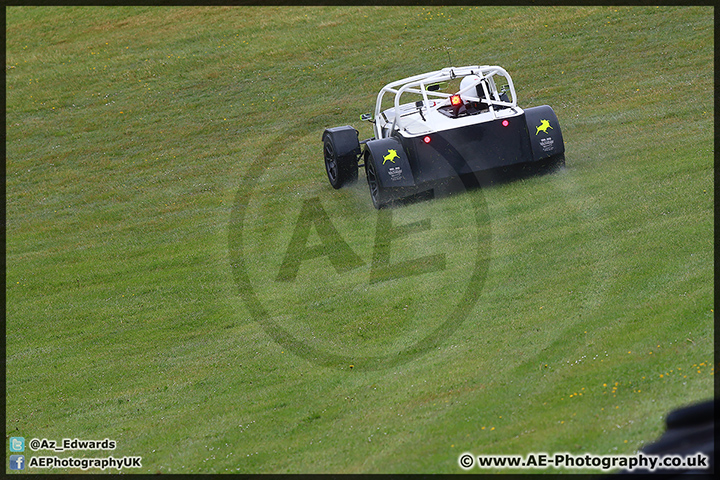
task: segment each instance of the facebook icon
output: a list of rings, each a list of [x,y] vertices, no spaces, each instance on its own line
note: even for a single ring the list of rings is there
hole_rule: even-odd
[[[24,455],[11,455],[9,461],[10,459],[10,469],[13,470],[24,470],[25,462]]]

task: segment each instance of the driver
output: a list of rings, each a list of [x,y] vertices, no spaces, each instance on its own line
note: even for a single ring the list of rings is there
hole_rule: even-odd
[[[482,78],[476,75],[468,75],[461,80],[460,87],[461,92],[468,87],[468,90],[459,95],[469,110],[479,111],[487,108],[487,104],[483,103],[482,101],[485,97],[482,85]],[[472,89],[472,85],[476,85],[476,88]]]

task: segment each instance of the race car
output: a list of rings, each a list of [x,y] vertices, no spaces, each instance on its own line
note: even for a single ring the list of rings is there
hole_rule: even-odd
[[[378,94],[373,114],[364,114],[360,118],[373,124],[374,137],[360,142],[357,130],[349,125],[325,129],[322,136],[325,167],[330,184],[336,189],[355,181],[360,167],[364,167],[373,205],[378,209],[393,202],[432,188],[433,184],[448,179],[472,176],[476,178],[485,172],[504,167],[541,162],[545,165],[561,166],[565,163],[563,138],[558,120],[552,108],[546,105],[523,109],[518,106],[513,82],[507,71],[498,66],[466,66],[445,68],[392,82],[383,87]]]

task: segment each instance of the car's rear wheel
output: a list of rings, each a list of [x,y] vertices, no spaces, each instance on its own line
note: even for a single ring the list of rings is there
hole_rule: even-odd
[[[560,153],[553,156],[540,162],[542,170],[552,172],[561,169],[565,166],[565,157],[564,153]]]
[[[374,159],[370,150],[367,149],[365,159],[365,168],[367,181],[373,205],[377,209],[382,208],[387,202],[386,194],[383,188],[380,184],[375,166]]]
[[[337,150],[336,143],[332,133],[326,133],[323,139],[323,150],[326,169],[329,181],[333,188],[338,189],[345,185],[356,181],[358,177],[358,165],[357,158],[353,153],[343,155]]]

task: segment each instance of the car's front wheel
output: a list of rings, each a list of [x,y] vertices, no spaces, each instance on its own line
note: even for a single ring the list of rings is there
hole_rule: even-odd
[[[358,167],[357,156],[353,153],[345,153],[338,151],[337,141],[334,134],[327,131],[323,138],[323,148],[324,160],[329,181],[333,188],[338,189],[345,185],[356,181],[358,177]]]

